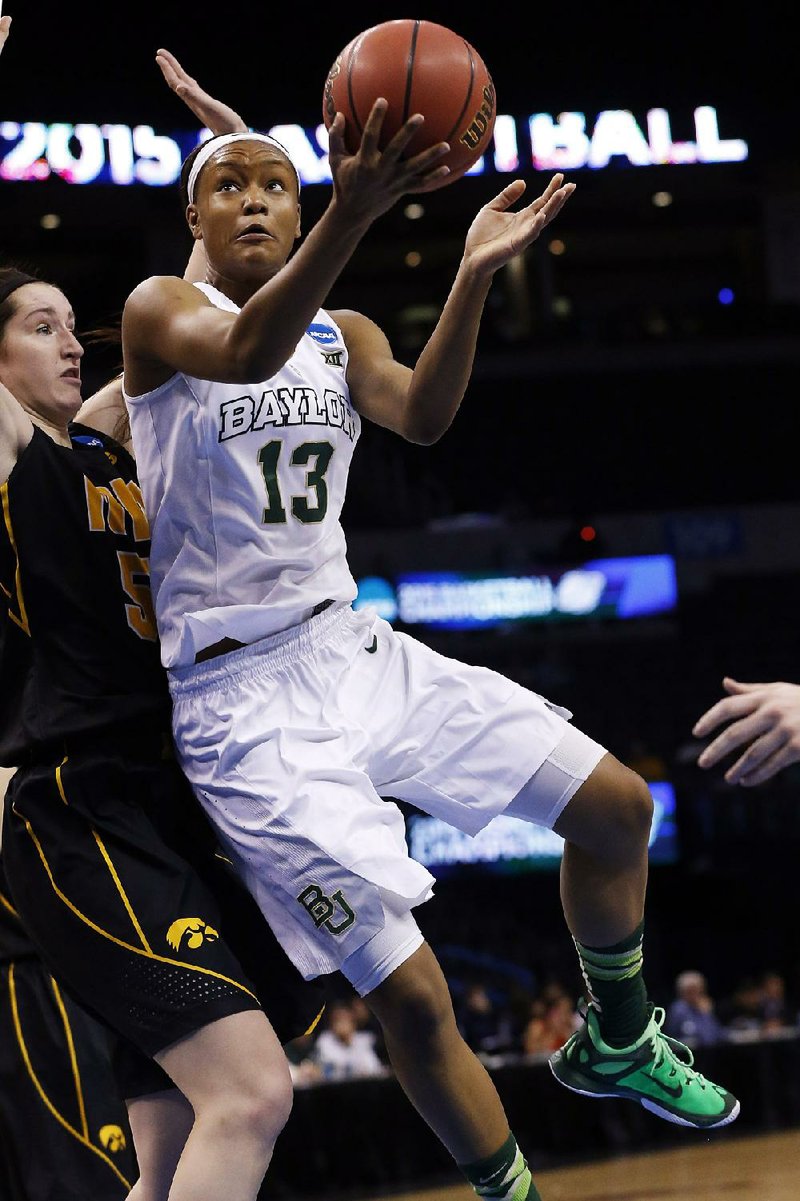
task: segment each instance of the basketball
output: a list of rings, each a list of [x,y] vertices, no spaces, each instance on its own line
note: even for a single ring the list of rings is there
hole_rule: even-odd
[[[496,114],[495,91],[492,79],[480,55],[465,39],[447,27],[425,20],[397,19],[368,28],[349,42],[336,58],[328,74],[323,93],[323,121],[329,129],[338,110],[346,119],[344,138],[349,153],[357,152],[365,123],[375,100],[383,96],[388,102],[381,138],[382,149],[412,114],[422,113],[426,120],[409,143],[405,157],[410,157],[441,141],[449,142],[451,150],[437,165],[448,164],[451,173],[434,186],[449,185],[464,175],[485,152],[492,136]]]

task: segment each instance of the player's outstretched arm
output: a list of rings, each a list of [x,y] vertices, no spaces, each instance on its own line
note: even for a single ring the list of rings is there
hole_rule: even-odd
[[[9,35],[12,18],[9,14],[4,16],[0,17],[0,52],[1,52]]]
[[[168,86],[187,106],[202,123],[215,134],[247,132],[248,127],[240,115],[230,107],[207,92],[184,68],[175,55],[165,48],[160,48],[156,54],[156,61]],[[202,243],[196,242],[193,246],[183,277],[191,283],[205,279],[207,265]]]
[[[215,134],[239,132],[247,132],[248,126],[236,111],[204,90],[196,80],[186,72],[179,60],[169,50],[162,48],[156,52],[156,61],[168,86],[187,106],[203,124]]]
[[[551,179],[543,193],[523,208],[512,212],[512,207],[523,195],[526,189],[525,181],[519,179],[512,181],[491,201],[481,208],[471,225],[465,241],[464,265],[475,272],[494,274],[501,267],[528,248],[558,214],[575,189],[575,183],[565,183],[562,173],[557,173]]]
[[[742,747],[747,748],[723,774],[727,783],[753,786],[765,782],[790,765],[800,761],[800,686],[786,682],[744,683],[725,676],[723,686],[728,695],[711,706],[696,722],[692,732],[698,738],[708,737],[725,726],[702,751],[697,762],[702,769],[712,768]]]
[[[480,323],[495,271],[526,250],[559,213],[576,188],[557,172],[540,196],[519,211],[510,211],[526,190],[523,180],[515,180],[478,212],[467,233],[464,254],[439,320],[412,372],[395,361],[384,339],[382,352],[377,358],[373,352],[380,340],[374,330],[368,329],[364,318],[344,316],[344,330],[350,354],[349,376],[354,403],[361,414],[411,441],[428,445],[438,440],[449,428],[465,394],[472,371]],[[373,348],[372,358],[359,353],[359,344]]]

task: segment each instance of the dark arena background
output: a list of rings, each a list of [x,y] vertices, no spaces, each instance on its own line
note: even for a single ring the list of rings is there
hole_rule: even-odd
[[[646,776],[656,799],[645,934],[645,975],[652,1000],[669,1010],[682,972],[702,972],[721,1031],[715,1042],[694,1046],[697,1066],[742,1099],[735,1125],[706,1135],[665,1123],[630,1103],[573,1096],[553,1081],[538,1020],[563,1006],[573,1015],[583,986],[559,902],[559,842],[501,826],[481,845],[407,810],[409,845],[437,876],[436,895],[416,914],[445,971],[464,1033],[493,1074],[544,1201],[794,1201],[800,1193],[800,890],[800,767],[748,790],[698,768],[692,724],[722,693],[722,679],[800,682],[800,430],[795,406],[800,355],[800,169],[793,41],[786,5],[573,5],[568,9],[430,5],[411,13],[380,5],[195,8],[172,4],[104,8],[5,0],[14,25],[0,61],[0,261],[32,269],[67,292],[86,340],[84,396],[117,370],[118,351],[87,336],[117,321],[127,294],[146,275],[182,273],[191,246],[174,180],[182,158],[198,140],[200,124],[163,82],[154,54],[163,45],[212,93],[289,146],[301,172],[304,234],[327,205],[331,187],[320,130],[323,80],[336,53],[363,27],[409,14],[453,27],[480,51],[496,83],[498,118],[493,145],[475,172],[428,196],[408,197],[372,227],[328,299],[327,308],[358,308],[383,327],[398,358],[412,365],[439,315],[475,212],[516,176],[535,197],[557,169],[578,186],[563,211],[530,250],[496,277],[486,308],[472,382],[452,429],[432,448],[412,446],[372,426],[361,433],[344,520],[360,600],[444,653],[495,668],[571,710],[576,724]],[[260,1195],[267,1201],[464,1201],[473,1194],[402,1093],[367,1022],[380,1066],[345,1079],[316,1055],[315,1036],[291,1049],[297,1098]],[[362,1020],[344,983],[332,989],[357,1025]]]

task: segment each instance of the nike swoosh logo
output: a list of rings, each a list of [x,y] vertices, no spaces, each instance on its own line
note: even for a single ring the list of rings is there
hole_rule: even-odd
[[[377,649],[377,635],[373,635],[373,640],[371,645],[364,648],[367,653],[374,654]]]
[[[664,1092],[675,1099],[679,1098],[682,1094],[683,1090],[683,1086],[679,1084],[675,1086],[670,1086],[665,1084],[652,1075],[650,1078],[653,1083]]]

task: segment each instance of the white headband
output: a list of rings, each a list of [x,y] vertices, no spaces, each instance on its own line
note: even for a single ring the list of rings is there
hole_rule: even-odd
[[[277,139],[265,134],[247,131],[231,133],[208,139],[202,146],[194,159],[187,183],[187,192],[189,203],[194,203],[194,195],[196,182],[200,172],[212,154],[223,147],[232,143],[243,140],[258,141],[275,147],[287,158],[293,169],[297,178],[298,191],[300,187],[299,173],[292,162],[287,150]]]

